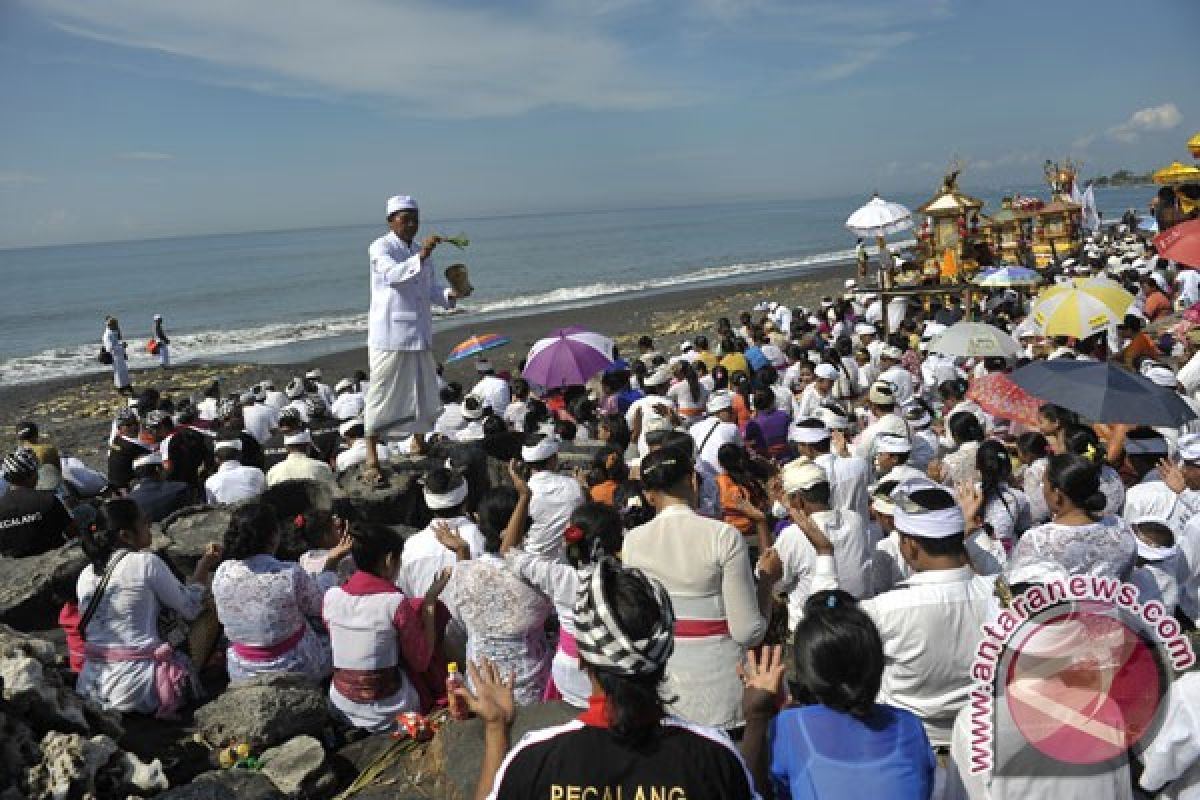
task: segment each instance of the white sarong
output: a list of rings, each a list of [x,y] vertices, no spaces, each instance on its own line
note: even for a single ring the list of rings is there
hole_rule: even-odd
[[[439,391],[436,363],[430,351],[392,351],[369,348],[370,381],[365,399],[364,416],[366,434],[385,438],[432,431],[443,409]]]

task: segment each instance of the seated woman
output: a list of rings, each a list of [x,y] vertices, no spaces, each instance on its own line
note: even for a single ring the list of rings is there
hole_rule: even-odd
[[[190,661],[158,636],[157,619],[162,607],[170,608],[189,621],[195,619],[203,609],[211,569],[221,558],[218,546],[211,544],[196,566],[191,582],[183,586],[159,556],[143,551],[152,543],[149,522],[133,500],[118,497],[102,505],[95,522],[82,532],[81,545],[90,562],[80,574],[76,588],[81,616],[78,629],[86,641],[83,666],[76,687],[80,695],[110,710],[151,714],[168,719],[185,703],[189,691],[195,688]]]
[[[302,673],[316,684],[327,678],[331,669],[329,644],[309,623],[306,617],[320,618],[323,593],[316,580],[296,563],[279,561],[273,556],[279,544],[280,532],[274,509],[268,503],[254,502],[238,507],[234,512],[225,535],[224,560],[213,576],[213,593],[218,615],[230,643],[227,653],[227,667],[231,682],[264,674],[286,672]]]
[[[334,671],[330,692],[331,703],[353,726],[376,732],[392,729],[397,714],[408,711],[428,712],[444,689],[444,672],[437,681],[441,665],[437,649],[438,634],[446,620],[438,618],[438,598],[447,583],[449,570],[437,575],[423,598],[409,599],[395,585],[404,543],[399,533],[382,525],[368,525],[351,528],[353,559],[358,569],[344,585],[330,589],[325,596],[324,619],[331,638]]]
[[[513,518],[522,526],[527,516],[528,489],[521,493],[505,487],[496,487],[484,494],[477,511],[478,522],[484,538],[484,553],[478,559],[469,560],[466,544],[445,525],[434,524],[439,540],[456,552],[460,560],[453,566],[453,574],[445,591],[445,603],[467,632],[466,654],[469,662],[485,658],[495,663],[506,673],[515,676],[515,695],[518,703],[525,705],[540,702],[545,692],[550,670],[550,656],[543,626],[553,610],[551,601],[524,581],[500,555],[504,529]]]
[[[666,664],[673,649],[675,620],[669,596],[663,586],[639,571],[624,568],[607,556],[580,576],[574,614],[580,655],[590,680],[592,694],[587,711],[575,721],[525,738],[506,756],[514,713],[511,683],[502,679],[503,670],[488,662],[469,666],[474,690],[457,690],[484,723],[484,750],[475,797],[520,798],[561,796],[560,787],[600,787],[610,797],[685,797],[694,800],[748,800],[757,796],[743,760],[726,738],[667,715],[661,693]]]
[[[746,667],[748,724],[741,748],[761,786],[770,781],[776,796],[799,800],[860,797],[925,800],[932,791],[936,760],[920,719],[908,711],[877,703],[884,667],[883,643],[873,622],[849,594],[839,589],[814,593],[806,603],[804,615],[795,632],[796,704],[776,714],[782,687],[781,669],[765,683],[753,658]],[[769,748],[764,746],[769,726]]]
[[[620,552],[624,531],[620,513],[613,506],[591,501],[575,509],[564,535],[568,564],[525,552],[519,546],[523,525],[510,526],[509,531],[518,535],[510,537],[506,534],[502,550],[518,575],[546,595],[554,604],[560,625],[558,647],[552,662],[552,679],[546,691],[547,700],[560,698],[574,706],[586,709],[591,692],[591,683],[580,661],[573,620],[574,606],[579,584],[579,571],[594,564],[602,556],[617,556]]]
[[[597,450],[593,458],[591,468],[586,477],[587,485],[586,489],[592,501],[614,506],[614,494],[621,483],[629,479],[629,470],[624,460],[622,451],[610,446],[606,445]]]

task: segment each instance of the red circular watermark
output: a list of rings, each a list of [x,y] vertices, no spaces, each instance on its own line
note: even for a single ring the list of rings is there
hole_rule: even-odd
[[[1156,646],[1123,620],[1110,604],[1081,602],[1072,609],[1057,609],[1027,621],[1011,644],[1013,654],[1005,676],[1005,696],[1012,719],[1026,741],[1047,756],[1066,764],[1100,764],[1123,755],[1151,729],[1169,683]]]

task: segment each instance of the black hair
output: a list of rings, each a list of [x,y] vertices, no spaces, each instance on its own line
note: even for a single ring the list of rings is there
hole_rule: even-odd
[[[351,552],[356,568],[381,577],[388,578],[392,576],[378,575],[384,560],[390,554],[400,555],[404,546],[404,539],[400,533],[394,529],[380,524],[365,524],[351,526],[352,547]]]
[[[629,471],[623,457],[623,451],[611,446],[606,445],[597,450],[592,459],[590,478],[594,484],[610,480],[622,482],[628,479]]]
[[[1038,411],[1039,416],[1054,424],[1061,426],[1065,426],[1073,424],[1077,424],[1077,417],[1074,412],[1060,406],[1048,403],[1040,406]]]
[[[1063,438],[1066,451],[1086,458],[1099,468],[1103,466],[1107,457],[1105,449],[1098,436],[1090,426],[1072,424],[1067,426]],[[1153,456],[1154,461],[1158,460],[1159,456]]]
[[[708,337],[702,334],[695,337],[693,343],[696,349],[703,350],[707,350],[709,347]]]
[[[702,388],[695,370],[689,362],[685,361],[678,361],[676,367],[681,373],[688,386],[691,397],[693,401],[699,403],[702,399]]]
[[[570,524],[583,532],[584,538],[576,543],[568,543],[566,552],[568,560],[572,566],[578,568],[592,564],[597,559],[606,555],[615,557],[621,551],[624,533],[624,528],[621,515],[613,506],[596,502],[586,502],[575,509],[570,518]]]
[[[951,398],[964,398],[968,388],[966,381],[959,377],[944,381],[938,385],[938,394],[945,402]]]
[[[1018,451],[1023,458],[1030,457],[1034,460],[1047,456],[1050,452],[1049,443],[1045,436],[1038,431],[1028,431],[1019,435],[1016,440]]]
[[[597,424],[608,429],[609,433],[609,444],[622,453],[628,448],[631,440],[631,434],[626,420],[622,414],[607,414],[600,417]]]
[[[625,530],[630,530],[646,523],[653,519],[656,513],[654,508],[645,496],[641,482],[637,481],[625,481],[618,486],[614,493],[614,504],[621,517],[621,521]]]
[[[501,417],[494,415],[486,415],[482,422],[482,430],[485,437],[495,436],[506,432],[508,428],[506,421]]]
[[[1074,453],[1050,455],[1045,473],[1045,479],[1051,487],[1061,492],[1077,507],[1093,514],[1098,513],[1106,507],[1106,498],[1100,490],[1100,467],[1085,457]]]
[[[1012,467],[1011,458],[1005,445],[997,440],[991,439],[981,443],[976,454],[975,465],[981,476],[981,485],[984,507],[993,499],[999,499],[1012,518],[1016,521],[1016,512],[1010,506],[1003,491],[1012,476]]]
[[[794,661],[796,672],[797,700],[807,704],[819,704],[861,719],[871,714],[881,687],[884,659],[881,637],[871,617],[860,608],[853,596],[842,590],[827,590],[814,593],[805,603],[804,614],[795,631]]]
[[[576,423],[568,419],[562,418],[557,418],[554,423],[554,432],[563,442],[573,442],[576,437],[578,430]]]
[[[112,555],[120,546],[122,532],[134,532],[142,512],[135,502],[127,497],[119,497],[107,501],[98,509],[95,521],[84,529],[81,534],[81,547],[99,577],[105,570]]]
[[[761,388],[754,391],[753,396],[753,406],[756,411],[767,411],[775,407],[775,394],[770,388]]]
[[[756,506],[765,506],[769,502],[765,486],[765,482],[769,476],[747,452],[745,448],[735,443],[730,442],[720,446],[717,455],[718,463],[732,481],[749,495],[749,501]]]
[[[593,673],[607,696],[605,705],[609,730],[618,743],[631,748],[643,746],[653,738],[665,713],[660,687],[665,675],[665,665],[652,673],[633,676],[618,675],[602,668],[593,668]],[[640,571],[624,569],[604,569],[601,589],[618,627],[630,639],[635,641],[649,637],[661,620],[662,614],[653,589],[648,580]]]
[[[278,540],[280,529],[275,509],[270,503],[254,501],[234,508],[229,524],[224,535],[224,559],[229,560],[242,560],[258,554],[269,553]]]
[[[960,444],[973,441],[982,442],[985,437],[984,428],[974,413],[967,411],[959,411],[951,414],[947,422],[947,426],[954,440]]]
[[[511,396],[517,399],[526,399],[530,391],[529,383],[526,379],[519,377],[515,377],[510,382],[510,392]]]
[[[1174,545],[1176,540],[1174,532],[1169,525],[1155,521],[1149,520],[1133,525],[1140,537],[1144,539],[1149,543],[1157,547],[1170,547]]]
[[[477,524],[484,538],[486,552],[495,553],[499,551],[503,533],[509,523],[518,500],[517,492],[512,487],[498,486],[489,489],[483,493],[475,512]]]

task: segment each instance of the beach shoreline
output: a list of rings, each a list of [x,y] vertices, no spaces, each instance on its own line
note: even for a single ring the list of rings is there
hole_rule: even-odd
[[[638,335],[650,334],[664,353],[677,352],[678,342],[703,332],[712,335],[718,317],[735,318],[761,300],[815,307],[822,296],[842,293],[845,278],[854,276],[853,261],[840,261],[801,273],[733,285],[685,286],[676,291],[658,291],[605,298],[594,304],[536,311],[526,308],[511,316],[486,318],[475,331],[471,315],[456,316],[434,333],[434,352],[440,359],[458,343],[472,334],[497,333],[509,337],[512,344],[488,353],[497,370],[515,373],[518,363],[537,339],[558,328],[576,325],[613,337],[622,353],[631,353]],[[0,387],[0,438],[8,448],[15,444],[15,425],[27,419],[38,423],[48,441],[55,443],[63,454],[77,457],[95,469],[105,470],[105,439],[114,413],[126,402],[114,390],[110,371],[105,371]],[[268,378],[280,387],[294,375],[318,367],[329,385],[359,369],[367,370],[366,343],[314,356],[298,363],[255,363],[254,351],[164,370],[144,369],[131,371],[135,389],[150,385],[177,399],[198,393],[214,379],[220,379],[223,392],[238,390]],[[475,381],[472,358],[446,365],[445,378],[470,388]]]

